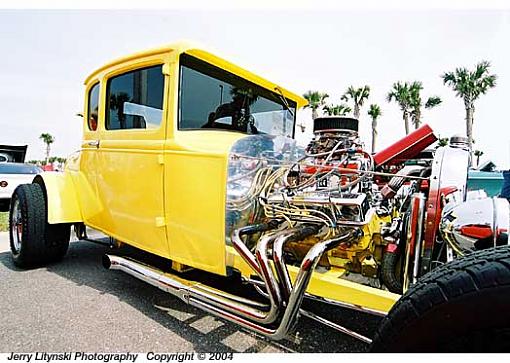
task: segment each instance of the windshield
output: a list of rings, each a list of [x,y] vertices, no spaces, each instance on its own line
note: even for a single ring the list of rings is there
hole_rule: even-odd
[[[272,92],[233,74],[211,65],[188,55],[182,54],[180,58],[180,68],[179,129],[219,129],[237,131],[252,134],[267,134],[277,136],[293,137],[294,129],[296,103],[285,98],[290,110],[286,106],[282,96],[276,92]]]

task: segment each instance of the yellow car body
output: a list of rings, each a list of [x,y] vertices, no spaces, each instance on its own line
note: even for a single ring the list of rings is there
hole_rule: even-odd
[[[234,143],[244,137],[243,133],[220,130],[178,130],[179,99],[179,56],[186,54],[236,75],[272,92],[280,92],[286,98],[295,102],[298,108],[306,105],[307,101],[300,96],[210,53],[187,43],[179,43],[131,55],[111,62],[92,73],[85,81],[83,139],[80,151],[70,156],[63,174],[44,173],[39,176],[39,182],[44,184],[48,202],[48,222],[52,224],[81,222],[122,242],[167,259],[177,266],[186,266],[225,276],[233,269],[238,271],[248,279],[252,272],[235,250],[226,244],[225,219],[227,168],[231,148]],[[159,127],[143,129],[107,130],[105,126],[107,84],[110,78],[138,69],[161,64],[164,77],[162,121]],[[314,272],[307,291],[314,296],[356,308],[369,310],[385,314],[401,295],[341,279],[345,271],[337,267],[324,272]],[[87,124],[90,117],[88,107],[90,90],[97,85],[99,92],[97,130],[91,130]],[[297,268],[289,266],[289,271],[294,279]]]

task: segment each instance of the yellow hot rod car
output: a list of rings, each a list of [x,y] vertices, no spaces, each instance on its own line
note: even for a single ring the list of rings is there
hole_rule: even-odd
[[[325,117],[314,119],[314,136],[306,148],[297,147],[294,137],[297,110],[307,104],[304,98],[204,50],[184,42],[120,58],[96,70],[86,79],[82,150],[69,157],[63,173],[43,173],[15,190],[10,207],[10,240],[14,264],[26,268],[60,260],[67,252],[72,226],[79,238],[86,238],[86,226],[101,231],[118,243],[126,244],[164,259],[163,268],[115,254],[103,256],[104,267],[121,270],[160,288],[197,307],[273,340],[290,337],[300,316],[312,318],[336,330],[372,344],[372,351],[502,350],[509,347],[510,258],[508,244],[509,204],[505,198],[489,198],[481,192],[468,192],[466,184],[470,153],[465,138],[452,136],[449,146],[438,148],[430,161],[418,156],[437,139],[426,125],[374,155],[365,151],[358,135],[358,120],[345,117]],[[373,340],[302,308],[302,299],[312,299],[385,317]],[[186,278],[183,272],[191,269],[242,279],[249,294],[233,294]]]

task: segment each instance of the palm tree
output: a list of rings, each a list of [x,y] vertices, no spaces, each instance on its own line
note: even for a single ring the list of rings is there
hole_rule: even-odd
[[[478,99],[480,95],[484,94],[491,88],[495,87],[497,76],[494,74],[489,74],[490,63],[487,61],[483,61],[477,64],[474,71],[470,71],[465,68],[457,68],[452,72],[446,72],[441,76],[445,85],[449,86],[456,92],[456,96],[462,98],[464,102],[466,113],[466,133],[470,149],[472,148],[473,140],[473,131],[474,113],[475,109],[474,102]]]
[[[480,157],[481,156],[485,153],[484,152],[479,150],[475,150],[474,153],[474,154],[476,157],[476,167],[480,166],[479,165],[479,161]]]
[[[54,138],[51,134],[47,133],[43,133],[40,135],[40,139],[46,144],[46,164],[47,164],[49,160],[50,150],[50,144],[54,143],[55,139]]]
[[[377,118],[379,118],[382,114],[382,112],[380,108],[377,104],[371,104],[369,107],[368,115],[372,118],[372,153],[376,152],[375,151],[376,140],[377,132]]]
[[[423,106],[421,96],[421,90],[423,90],[423,86],[421,82],[414,81],[409,87],[410,96],[411,104],[412,109],[410,113],[412,122],[417,130],[420,126],[421,122],[421,109]],[[428,98],[424,106],[426,109],[430,109],[439,105],[443,101],[437,96],[433,96]]]
[[[392,90],[388,93],[387,98],[388,102],[394,101],[399,105],[401,110],[403,114],[403,118],[405,126],[406,135],[409,134],[409,119],[410,113],[412,106],[412,98],[410,86],[407,82],[402,83],[398,82],[393,84]]]
[[[351,99],[353,102],[353,114],[354,118],[359,119],[360,115],[360,110],[364,103],[368,98],[370,94],[370,87],[367,85],[359,88],[355,88],[352,86],[348,87],[347,91],[341,96],[341,100],[347,102]]]
[[[302,96],[308,101],[308,105],[305,106],[305,108],[310,108],[312,111],[312,119],[315,120],[318,116],[318,109],[324,106],[325,105],[325,101],[329,96],[328,94],[319,92],[320,91],[308,91]]]
[[[442,138],[439,136],[436,148],[440,147],[444,147],[448,145],[449,141],[448,137]]]
[[[340,104],[338,105],[324,105],[323,107],[323,111],[324,111],[330,116],[344,116],[351,112],[352,111],[350,107],[344,104]]]

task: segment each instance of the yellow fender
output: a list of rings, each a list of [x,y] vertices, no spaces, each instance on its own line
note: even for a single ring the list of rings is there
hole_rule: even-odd
[[[62,173],[54,172],[43,172],[35,177],[33,182],[41,185],[46,194],[47,208],[47,219],[49,224],[68,223],[75,223],[83,221],[81,210],[74,183],[69,172]]]

